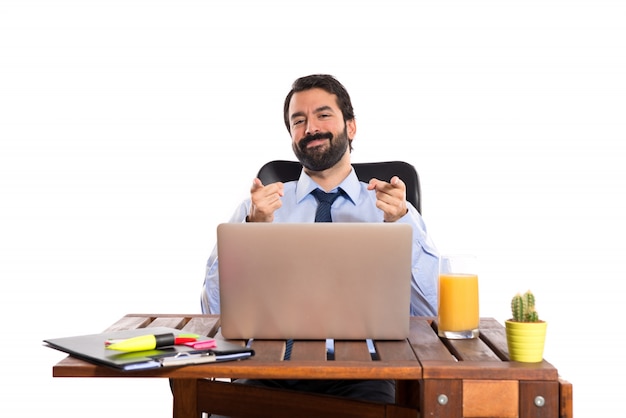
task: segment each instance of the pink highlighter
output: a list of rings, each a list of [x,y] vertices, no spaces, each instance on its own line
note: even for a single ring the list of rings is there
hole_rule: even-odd
[[[210,340],[198,341],[193,341],[185,342],[184,345],[191,347],[195,349],[205,349],[216,348],[217,344],[215,339],[208,339]]]

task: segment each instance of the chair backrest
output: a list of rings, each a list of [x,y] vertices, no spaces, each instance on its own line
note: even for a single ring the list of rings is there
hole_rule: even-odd
[[[406,195],[407,201],[411,202],[420,214],[421,212],[421,202],[419,176],[415,168],[410,164],[400,161],[389,161],[385,162],[357,163],[352,164],[359,180],[367,183],[372,178],[377,178],[381,180],[388,181],[396,174],[406,185]],[[257,175],[264,185],[279,181],[285,182],[298,180],[302,169],[301,165],[298,161],[276,160],[269,162],[262,166]]]

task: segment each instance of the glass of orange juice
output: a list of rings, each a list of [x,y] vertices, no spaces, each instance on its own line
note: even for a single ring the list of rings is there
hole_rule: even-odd
[[[439,268],[438,315],[438,336],[450,339],[471,339],[479,336],[479,301],[477,265],[476,257],[469,255],[444,255],[440,257]]]

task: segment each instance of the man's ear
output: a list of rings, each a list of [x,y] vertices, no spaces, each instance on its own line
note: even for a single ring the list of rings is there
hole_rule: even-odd
[[[353,119],[346,121],[346,129],[348,137],[348,139],[353,140],[356,134],[356,122],[354,118]]]

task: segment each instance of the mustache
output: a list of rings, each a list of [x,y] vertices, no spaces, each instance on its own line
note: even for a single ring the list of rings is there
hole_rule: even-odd
[[[331,142],[333,138],[333,134],[329,132],[317,132],[319,133],[311,134],[307,135],[302,138],[299,143],[299,147],[304,150],[308,144],[313,141],[323,139],[327,139]]]

